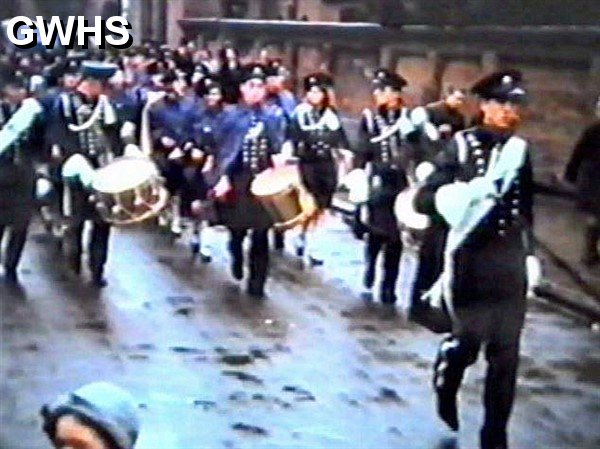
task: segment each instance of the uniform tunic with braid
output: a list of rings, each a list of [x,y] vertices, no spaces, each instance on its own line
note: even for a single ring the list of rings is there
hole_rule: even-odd
[[[283,116],[270,107],[262,107],[252,108],[245,106],[239,106],[229,112],[222,125],[215,131],[215,136],[220,148],[218,159],[219,168],[222,173],[228,176],[233,188],[227,201],[218,203],[218,211],[222,222],[231,228],[246,229],[266,229],[272,226],[272,220],[257,198],[251,194],[251,184],[257,175],[272,165],[271,156],[279,152],[283,141]],[[252,131],[260,128],[260,132],[256,134]]]
[[[52,112],[46,137],[50,145],[57,144],[61,149],[63,162],[74,154],[81,154],[89,161],[94,168],[98,168],[107,164],[116,156],[120,154],[118,122],[106,124],[104,113],[100,113],[99,118],[89,127],[80,131],[73,131],[69,129],[69,125],[81,126],[87,122],[92,115],[96,105],[87,101],[77,93],[63,93],[57,97]],[[83,220],[96,217],[96,211],[89,199],[89,191],[81,186],[73,185],[71,187],[73,206],[73,215]],[[57,174],[57,181],[61,181],[60,168]]]
[[[533,219],[533,179],[530,161],[528,156],[507,192],[497,199],[496,205],[468,236],[455,256],[455,270],[453,282],[453,302],[459,316],[465,316],[465,323],[456,323],[460,328],[474,326],[478,332],[494,332],[495,321],[486,321],[486,316],[494,311],[506,321],[512,321],[512,338],[517,334],[522,324],[525,302],[525,257],[532,252],[530,231]],[[440,186],[458,180],[467,182],[485,174],[492,154],[501,151],[509,136],[496,133],[477,127],[462,132],[467,147],[464,156],[460,156],[456,137],[445,151],[441,153],[436,161],[437,171],[432,174],[416,199],[418,212],[431,214],[439,220],[434,203],[435,193]],[[480,307],[486,309],[486,314],[477,314]]]
[[[397,220],[394,215],[393,206],[396,196],[408,185],[406,170],[411,160],[415,158],[414,148],[406,142],[406,138],[400,130],[377,143],[371,143],[371,138],[379,136],[386,128],[391,126],[399,120],[403,114],[408,121],[408,110],[380,108],[374,111],[365,110],[361,120],[360,131],[360,144],[358,150],[358,158],[364,163],[371,162],[372,168],[369,180],[370,184],[370,193],[367,205],[368,209],[368,220],[366,224],[372,233],[399,240],[399,234]]]
[[[319,208],[323,209],[329,207],[338,184],[338,176],[334,153],[337,149],[350,147],[337,113],[331,109],[318,110],[305,103],[297,107],[291,119],[288,131],[288,137],[294,144],[295,155],[299,158],[299,165],[302,182],[306,188],[314,197]],[[325,114],[329,114],[332,120],[323,120]]]

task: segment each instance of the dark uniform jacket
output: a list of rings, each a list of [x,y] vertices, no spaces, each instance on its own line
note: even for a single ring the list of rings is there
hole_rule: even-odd
[[[253,181],[257,175],[272,165],[271,156],[279,152],[284,139],[283,128],[283,116],[278,110],[268,106],[264,106],[257,108],[250,108],[246,106],[238,106],[228,113],[216,135],[219,148],[218,163],[221,172],[229,177],[233,190],[227,202],[219,204],[219,213],[224,224],[234,228],[266,229],[272,225],[271,219],[259,201],[252,195],[250,190]],[[252,130],[262,129],[258,135],[253,135]]]
[[[216,170],[209,172],[203,172],[204,165],[210,156],[214,157],[216,162],[218,158],[218,147],[215,134],[222,125],[227,113],[224,108],[213,109],[205,108],[197,114],[192,132],[193,147],[201,150],[204,154],[204,160],[200,162],[192,160],[192,146],[187,146],[184,150],[184,156],[179,162],[183,167],[183,175],[185,179],[186,187],[182,193],[183,204],[187,207],[193,200],[206,200],[208,191],[218,181],[216,178]]]
[[[533,175],[528,155],[516,177],[506,192],[498,198],[495,206],[485,218],[472,231],[455,254],[453,284],[453,300],[456,308],[477,304],[485,306],[490,310],[496,305],[518,304],[524,312],[525,278],[525,257],[532,252],[530,233],[533,220]],[[416,207],[419,212],[429,214],[441,220],[435,207],[434,196],[440,186],[459,180],[467,182],[485,174],[494,148],[502,149],[509,136],[493,133],[482,128],[473,128],[464,131],[466,150],[463,161],[459,160],[459,148],[455,138],[435,161],[437,169],[427,180],[425,187],[421,189],[416,199]],[[486,321],[484,326],[494,326]]]
[[[60,146],[64,159],[74,154],[81,154],[87,157],[95,167],[105,165],[107,156],[110,152],[114,156],[120,155],[119,140],[119,121],[107,124],[103,113],[97,121],[96,124],[85,130],[76,132],[69,129],[69,125],[81,125],[87,122],[97,104],[88,102],[80,95],[76,93],[62,93],[56,97],[50,116],[51,120],[47,129],[46,138],[50,145],[55,144]]]
[[[391,126],[399,120],[402,114],[410,121],[408,109],[400,109],[388,110],[384,107],[374,111],[365,110],[362,116],[359,131],[359,145],[357,149],[357,155],[361,164],[372,163],[372,169],[369,180],[370,188],[368,203],[368,220],[366,224],[372,232],[396,239],[400,238],[397,219],[395,218],[393,208],[395,199],[400,192],[408,186],[407,170],[411,164],[415,165],[424,158],[419,152],[416,144],[419,137],[416,130],[404,135],[400,130],[389,137],[377,143],[372,143],[371,139],[382,134],[385,128]]]
[[[324,208],[329,207],[338,183],[337,168],[334,157],[334,151],[341,148],[349,148],[349,143],[337,112],[332,109],[318,110],[304,103],[295,109],[288,128],[287,136],[294,145],[295,156],[299,158],[299,165],[303,184],[315,198],[319,207]],[[315,129],[311,129],[306,127],[316,127],[327,113],[332,122],[330,123],[323,119],[322,125]]]
[[[38,115],[33,124],[13,145],[0,155],[0,226],[22,223],[28,220],[34,208],[35,180],[33,166],[35,160],[43,156],[43,117]],[[0,102],[0,129],[4,126],[10,118],[18,109],[5,102]]]
[[[62,150],[62,162],[75,154],[82,154],[95,169],[104,166],[116,157],[120,156],[122,152],[119,140],[119,133],[120,123],[116,121],[108,123],[103,112],[99,118],[90,128],[79,131],[72,131],[68,125],[79,126],[87,122],[97,104],[88,102],[80,95],[76,93],[63,93],[57,97],[51,115],[46,138],[49,145],[57,144]],[[80,220],[92,219],[96,217],[95,207],[90,200],[90,191],[79,184],[70,184],[73,218]],[[60,178],[60,166],[57,174]]]
[[[161,137],[169,137],[175,141],[175,146],[182,146],[187,142],[193,140],[193,135],[194,125],[198,115],[197,105],[191,98],[184,98],[174,102],[164,99],[151,106],[149,113],[150,127],[154,150],[162,148]]]
[[[578,188],[579,198],[579,204],[582,209],[590,213],[600,216],[600,121],[597,121],[585,130],[576,145],[571,158],[566,168],[565,178],[570,182],[576,184]]]

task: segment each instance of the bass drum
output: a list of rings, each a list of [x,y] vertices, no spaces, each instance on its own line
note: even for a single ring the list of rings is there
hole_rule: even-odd
[[[94,192],[94,201],[98,212],[103,220],[114,225],[128,225],[142,222],[159,214],[167,204],[169,196],[155,164],[150,160],[144,157],[125,157],[117,158],[117,159],[95,172],[91,186]]]
[[[318,211],[315,199],[302,185],[300,174],[298,167],[292,165],[268,169],[258,175],[251,184],[251,194],[258,199],[274,221],[274,228],[282,230],[289,229],[305,223],[313,217]]]

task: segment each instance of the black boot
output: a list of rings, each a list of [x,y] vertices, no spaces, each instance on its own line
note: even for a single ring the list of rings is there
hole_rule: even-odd
[[[449,427],[452,431],[458,431],[459,429],[458,413],[456,399],[456,393],[453,394],[449,392],[440,389],[436,389],[437,397],[437,409],[438,415]]]
[[[507,437],[505,431],[499,432],[500,431],[493,432],[486,429],[482,429],[480,433],[480,445],[481,449],[508,449]]]
[[[240,257],[234,257],[232,261],[231,269],[232,275],[237,281],[242,280],[244,275],[243,270],[243,259]]]
[[[108,284],[107,280],[104,277],[104,270],[101,268],[91,268],[92,277],[91,281],[91,285],[96,288],[103,288],[107,286]]]
[[[282,252],[284,249],[284,235],[283,231],[274,231],[274,235],[273,239],[274,249],[277,251]]]
[[[4,281],[7,285],[11,286],[12,285],[18,285],[19,283],[18,275],[16,269],[12,268],[6,268],[5,270]]]
[[[459,341],[448,335],[442,342],[434,366],[433,386],[436,393],[438,415],[453,431],[457,431],[459,427],[457,404],[457,395],[464,371],[464,364],[461,363],[462,356]]]
[[[394,305],[396,302],[397,298],[394,290],[392,289],[383,288],[381,292],[380,299],[383,304],[389,304]]]
[[[252,297],[257,299],[261,299],[265,297],[264,288],[264,283],[260,281],[254,280],[251,279],[248,284],[247,289],[247,291],[248,295]]]

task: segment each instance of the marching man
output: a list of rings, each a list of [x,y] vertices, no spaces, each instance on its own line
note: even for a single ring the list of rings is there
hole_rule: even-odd
[[[531,237],[533,194],[533,182],[528,143],[515,134],[521,119],[521,109],[526,97],[522,84],[522,74],[516,71],[502,71],[487,76],[472,86],[472,92],[479,97],[483,119],[481,125],[456,134],[450,145],[436,160],[436,171],[429,176],[425,185],[415,197],[416,211],[445,219],[450,228],[445,249],[444,271],[430,294],[442,294],[452,320],[452,334],[442,341],[434,369],[434,387],[437,395],[438,413],[451,429],[458,430],[457,394],[466,368],[476,361],[481,346],[485,344],[485,356],[488,364],[484,397],[485,416],[481,436],[481,449],[504,449],[508,447],[507,426],[514,398],[519,352],[519,343],[525,315],[527,288],[535,284],[540,273],[538,260],[532,255]]]

